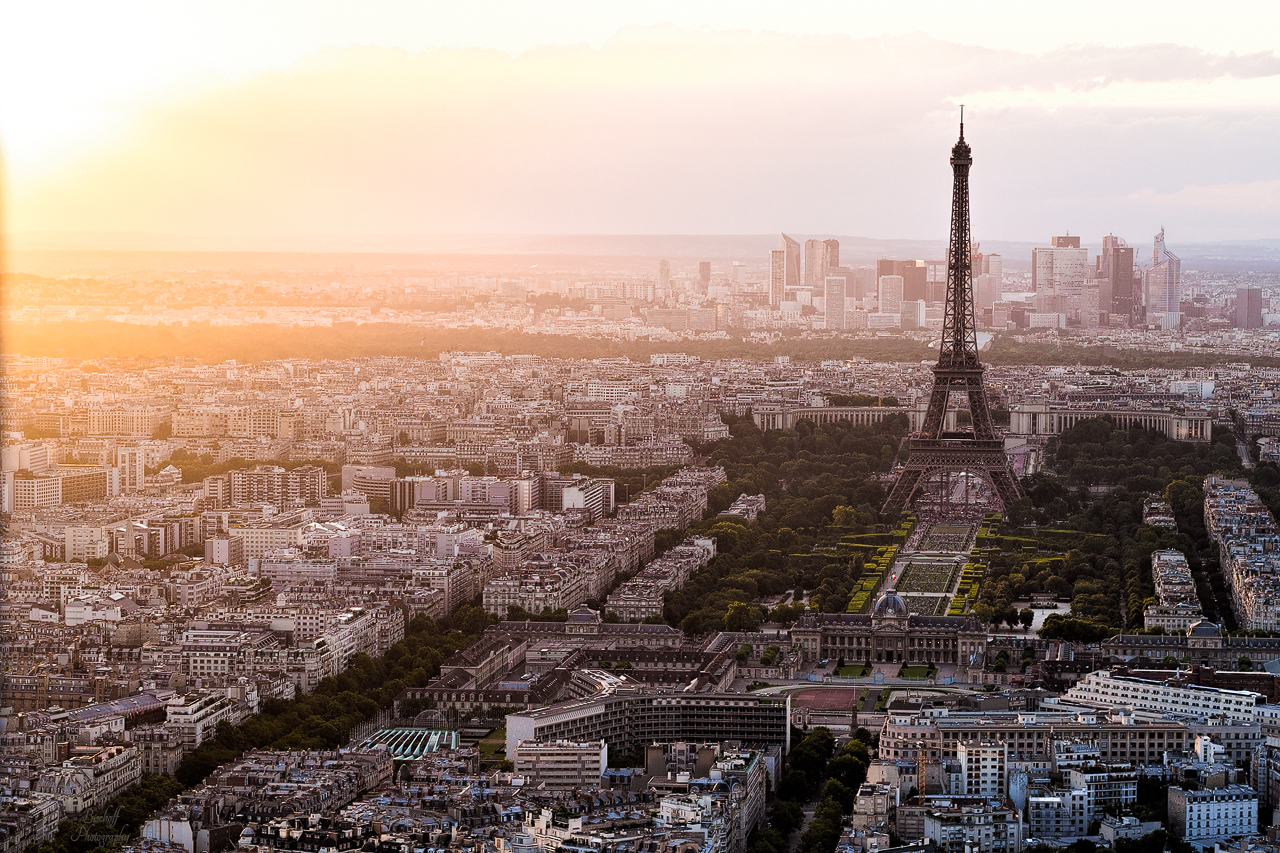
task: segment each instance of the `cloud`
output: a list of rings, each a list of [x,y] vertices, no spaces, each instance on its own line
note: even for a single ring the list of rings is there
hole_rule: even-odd
[[[948,43],[922,35],[865,39],[740,31],[691,30],[665,26],[625,28],[599,48],[577,45],[534,48],[517,55],[482,49],[403,50],[362,47],[323,50],[291,67],[142,112],[128,135],[51,178],[14,181],[9,230],[186,233],[234,238],[250,235],[489,233],[760,233],[780,230],[921,238],[945,236],[950,180],[947,153],[955,133],[956,103],[968,103],[968,134],[975,147],[974,229],[994,239],[1040,239],[1052,232],[1149,232],[1168,207],[1176,228],[1200,238],[1280,234],[1276,205],[1220,204],[1183,188],[1232,186],[1280,180],[1270,149],[1280,127],[1280,60],[1273,54],[1219,55],[1168,45],[1054,50],[1039,56]]]
[[[1241,183],[1206,185],[1189,185],[1168,193],[1157,193],[1149,187],[1129,194],[1128,199],[1133,202],[1147,206],[1159,206],[1170,210],[1217,211],[1227,212],[1272,213],[1280,212],[1280,179]]]

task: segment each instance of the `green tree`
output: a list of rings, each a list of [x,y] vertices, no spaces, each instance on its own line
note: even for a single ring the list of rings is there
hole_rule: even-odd
[[[758,631],[762,619],[760,607],[752,604],[741,602],[734,602],[729,605],[724,618],[725,630],[737,632],[753,632]]]

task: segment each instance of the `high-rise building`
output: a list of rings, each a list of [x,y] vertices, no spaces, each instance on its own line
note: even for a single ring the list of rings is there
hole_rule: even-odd
[[[1238,288],[1236,304],[1236,327],[1244,329],[1252,329],[1261,328],[1263,324],[1262,315],[1262,291],[1258,288]]]
[[[903,280],[903,298],[929,300],[928,266],[924,261],[908,260],[896,260],[882,259],[877,262],[877,279],[887,275],[900,276]]]
[[[925,300],[903,300],[900,305],[899,314],[901,319],[900,324],[903,329],[914,329],[923,327],[925,323]]]
[[[1160,323],[1167,328],[1176,327],[1180,323],[1181,272],[1179,258],[1167,250],[1164,240],[1165,234],[1163,227],[1154,239],[1151,268],[1147,274],[1147,321]]]
[[[987,309],[992,308],[995,302],[999,301],[1002,296],[1002,290],[999,277],[989,274],[975,275],[974,284],[975,307],[979,309]]]
[[[1052,236],[1050,248],[1033,248],[1032,267],[1032,285],[1035,292],[1035,308],[1037,313],[1073,314],[1079,311],[1081,295],[1087,273],[1088,249],[1080,247],[1080,237],[1069,236]]]
[[[900,262],[898,274],[903,277],[903,298],[914,300],[930,300],[930,294],[928,276],[928,265],[922,260]],[[937,296],[939,302],[945,294],[945,285]]]
[[[833,269],[840,266],[839,249],[839,241],[835,239],[829,239],[824,241],[824,245],[826,249],[825,256],[825,265],[828,270]]]
[[[778,306],[784,299],[787,291],[794,291],[801,286],[801,247],[799,243],[784,233],[780,234],[779,249],[771,254],[770,299],[771,305]],[[778,256],[781,252],[780,261]]]
[[[804,286],[816,289],[822,285],[827,273],[826,255],[827,251],[825,243],[821,240],[811,239],[805,242],[804,247],[805,256],[804,261]]]
[[[699,279],[704,292],[709,285],[711,277],[711,263],[707,261],[703,261],[699,263]]]
[[[659,262],[658,284],[660,288],[665,288],[669,287],[670,281],[670,262],[664,259]]]
[[[1095,329],[1100,326],[1101,302],[1099,279],[1087,280],[1081,292],[1080,309],[1080,323],[1082,328]]]
[[[824,316],[826,329],[842,330],[846,328],[845,317],[846,304],[847,280],[846,276],[828,276],[825,280],[825,301]]]
[[[871,268],[859,268],[853,270],[852,289],[846,287],[846,297],[855,299],[861,302],[875,295],[877,291],[877,283],[875,270]]]
[[[884,314],[896,314],[900,312],[901,304],[904,299],[904,281],[902,276],[894,275],[884,275],[879,278],[878,299],[878,312]]]
[[[1133,274],[1134,270],[1134,249],[1127,246],[1124,240],[1113,235],[1108,235],[1103,238],[1102,250],[1097,259],[1095,277],[1099,283],[1099,311],[1130,318],[1134,312]]]
[[[1003,269],[1003,260],[1001,255],[997,253],[988,253],[981,256],[981,263],[980,274],[993,275],[998,281],[1002,279]]]
[[[733,261],[731,278],[732,282],[735,287],[741,287],[746,281],[746,272],[745,263],[738,261]]]
[[[786,252],[784,248],[770,251],[769,296],[770,305],[776,307],[782,303],[786,287]]]

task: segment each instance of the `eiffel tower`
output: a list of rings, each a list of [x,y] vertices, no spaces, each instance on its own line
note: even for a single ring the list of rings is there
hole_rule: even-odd
[[[963,136],[963,110],[961,106],[960,137],[952,149],[950,161],[953,171],[953,192],[948,256],[947,287],[939,360],[933,370],[935,379],[922,429],[910,436],[910,457],[884,505],[883,514],[891,520],[904,511],[923,482],[937,474],[944,474],[944,483],[949,486],[951,474],[961,471],[982,474],[990,483],[1004,508],[1021,496],[1019,485],[994,429],[983,382],[984,367],[979,363],[975,318],[972,273],[968,176],[972,161],[971,150]],[[944,429],[950,393],[967,393],[972,428],[962,431],[948,431]]]

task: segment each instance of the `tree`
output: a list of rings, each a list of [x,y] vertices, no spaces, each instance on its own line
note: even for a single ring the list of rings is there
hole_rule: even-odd
[[[1058,614],[1050,614],[1037,634],[1044,639],[1057,639],[1078,644],[1094,644],[1106,639],[1116,632],[1108,626],[1093,621],[1069,617]]]
[[[724,618],[725,630],[733,632],[753,632],[758,631],[762,617],[760,608],[753,604],[742,602],[734,602],[729,605]]]
[[[769,818],[770,825],[789,835],[793,831],[801,826],[804,816],[802,808],[798,803],[787,799],[779,799],[770,811]]]
[[[1030,608],[1023,608],[1018,612],[1019,621],[1024,629],[1030,629],[1030,628],[1034,621],[1034,611]]]
[[[852,811],[856,795],[856,791],[835,778],[829,778],[823,789],[823,797],[833,799],[840,804],[843,813],[847,814]]]
[[[742,643],[738,648],[735,656],[738,664],[743,665],[749,660],[752,652],[752,646],[748,643]]]
[[[1243,655],[1238,658],[1237,665],[1237,670],[1244,672],[1252,671],[1254,669],[1254,665],[1250,657],[1246,655]]]

